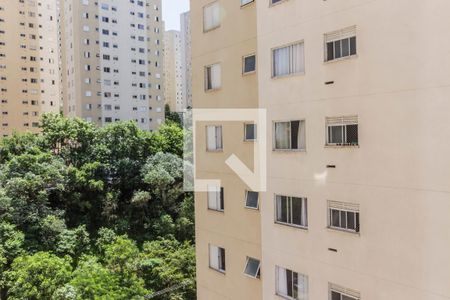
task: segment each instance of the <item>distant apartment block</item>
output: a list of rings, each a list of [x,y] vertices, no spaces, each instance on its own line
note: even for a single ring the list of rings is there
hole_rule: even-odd
[[[132,120],[143,130],[154,130],[164,121],[163,41],[164,25],[161,19],[161,0],[131,0],[127,1],[105,0],[65,0],[62,8],[64,17],[62,29],[65,42],[64,47],[63,63],[65,98],[64,111],[67,116],[80,117],[101,126],[112,122]]]
[[[182,64],[181,62],[182,70],[183,98],[183,101],[185,108],[192,108],[192,49],[191,26],[191,22],[190,13],[189,11],[180,15],[180,23],[181,31],[180,29],[181,42]]]
[[[175,30],[171,30],[164,33],[164,68],[165,90],[165,94],[166,104],[168,104],[171,110],[175,112],[182,112],[184,107],[183,96],[183,76],[181,42],[180,32]]]
[[[10,135],[14,132],[38,132],[39,121],[43,113],[50,112],[59,112],[61,96],[60,90],[59,55],[58,14],[57,2],[49,0],[32,0],[24,1],[9,0],[0,2],[0,137]]]
[[[444,300],[450,298],[450,234],[449,133],[450,40],[445,38],[450,22],[450,4],[446,1],[380,1],[362,0],[336,1],[276,0],[191,0],[192,32],[193,108],[261,108],[267,111],[267,191],[253,191],[224,163],[233,153],[252,169],[253,147],[262,131],[250,122],[213,121],[196,123],[196,178],[221,180],[221,186],[208,186],[207,192],[195,192],[198,300],[244,299],[335,300]]]

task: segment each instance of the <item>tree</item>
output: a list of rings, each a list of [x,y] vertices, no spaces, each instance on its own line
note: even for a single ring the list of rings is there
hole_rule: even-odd
[[[62,287],[70,280],[72,271],[71,264],[71,259],[68,257],[61,258],[46,252],[39,252],[32,255],[27,255],[16,258],[12,264],[11,269],[6,275],[8,279],[8,299],[13,300],[32,299],[41,300],[51,299],[56,290]]]

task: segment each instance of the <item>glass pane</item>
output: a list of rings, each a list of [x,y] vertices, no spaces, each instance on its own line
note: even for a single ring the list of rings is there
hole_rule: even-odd
[[[339,40],[340,41],[336,41],[334,42],[335,52],[335,58],[339,58],[342,57],[341,50],[341,41]]]
[[[331,291],[331,300],[341,300],[340,295],[341,297],[340,293],[333,291]]]
[[[293,291],[292,296],[294,299],[298,299],[298,273],[294,272],[293,273]]]
[[[349,56],[349,49],[350,45],[349,44],[350,42],[348,38],[347,39],[343,39],[342,42],[342,56],[344,57]]]
[[[225,249],[221,248],[219,248],[220,262],[220,267],[219,265],[220,270],[226,271],[224,270],[226,270],[225,259]]]
[[[346,125],[346,130],[347,138],[346,143],[356,145],[358,144],[358,125],[354,124],[356,125]]]
[[[278,149],[288,149],[289,147],[289,138],[290,122],[277,122],[279,123],[275,123],[275,148]]]
[[[207,90],[213,89],[212,88],[212,84],[211,71],[211,67],[207,67],[206,70],[206,78]]]
[[[249,207],[254,208],[258,208],[258,196],[259,196],[257,192],[249,191],[247,193],[246,206]]]
[[[328,44],[327,42],[327,61],[335,59],[334,58],[334,44],[333,42],[329,42]]]
[[[343,142],[343,126],[339,125],[340,126],[331,126],[331,137],[330,142],[333,144],[342,144]]]
[[[346,216],[346,212],[345,211],[341,211],[340,214],[341,228],[347,228]]]
[[[247,264],[245,270],[245,274],[255,277],[257,277],[259,269],[260,261],[252,258],[248,258]]]
[[[301,213],[302,200],[301,198],[297,198],[293,197],[292,200],[292,223],[296,225],[302,225],[301,220],[301,219],[302,211]]]
[[[245,139],[248,140],[254,140],[256,137],[256,125],[254,124],[246,124],[245,127]]]
[[[256,67],[256,57],[253,55],[244,58],[244,73],[252,72],[255,71]]]
[[[291,124],[291,149],[298,149],[299,143],[298,144],[299,134],[299,127],[300,121],[292,121]]]
[[[287,221],[287,197],[285,196],[277,196],[277,221],[286,223]]]
[[[292,297],[293,295],[293,280],[292,275],[293,277],[293,272],[289,270],[286,270],[287,276],[287,295]]]
[[[355,300],[355,298],[344,295],[342,295],[342,300]]]
[[[332,209],[331,212],[331,223],[332,221],[331,225],[334,227],[340,227],[339,216],[339,211],[337,210]]]
[[[347,212],[347,228],[350,229],[354,230],[355,228],[355,213],[353,212]]]
[[[350,55],[356,55],[357,52],[356,47],[357,47],[356,42],[356,37],[351,37],[350,40]]]

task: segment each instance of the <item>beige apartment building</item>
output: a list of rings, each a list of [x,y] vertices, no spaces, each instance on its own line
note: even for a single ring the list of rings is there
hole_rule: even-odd
[[[245,275],[243,271],[246,264],[257,267],[261,259],[260,213],[257,202],[258,194],[250,190],[225,164],[225,159],[235,152],[245,164],[251,167],[253,163],[254,134],[252,124],[248,124],[247,129],[242,122],[201,122],[195,125],[198,138],[196,148],[196,177],[203,179],[221,179],[221,186],[208,186],[208,193],[196,192],[196,221],[197,277],[198,299],[262,299],[262,283],[256,269],[253,275]],[[194,108],[256,108],[258,104],[258,88],[254,62],[257,43],[256,36],[256,7],[254,2],[242,7],[239,1],[222,1],[197,0],[191,1],[192,73],[193,104]],[[247,71],[243,72],[243,61],[247,56]]]
[[[42,114],[48,112],[60,112],[60,87],[58,33],[58,19],[57,2],[49,0],[39,0],[16,1],[9,0],[0,2],[0,136],[7,136],[15,132],[37,132]]]
[[[169,105],[171,111],[176,112],[182,112],[184,107],[183,102],[183,93],[182,58],[181,39],[180,32],[176,30],[169,30],[164,33],[164,58],[165,100],[166,104]]]
[[[446,0],[426,1],[351,0],[345,1],[267,0],[261,1],[217,0],[191,1],[193,57],[193,108],[231,108],[256,107],[267,109],[267,190],[248,194],[247,188],[224,162],[233,153],[251,166],[251,143],[245,142],[245,122],[214,122],[210,124],[197,124],[197,178],[221,178],[222,187],[196,193],[198,299],[405,300],[450,300],[450,164],[449,121],[450,101],[450,40],[445,38],[450,22],[450,4]],[[256,74],[242,76],[243,57],[256,52]]]
[[[164,27],[161,17],[161,0],[132,0],[128,1],[108,0],[65,0],[61,8],[63,12],[62,33],[64,37],[64,51],[63,60],[65,99],[64,111],[67,116],[80,117],[101,126],[112,122],[133,120],[143,130],[154,130],[164,121],[163,37]]]

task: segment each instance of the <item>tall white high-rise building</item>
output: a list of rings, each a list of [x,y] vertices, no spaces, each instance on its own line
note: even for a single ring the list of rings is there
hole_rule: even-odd
[[[181,30],[180,28],[181,46],[181,66],[182,70],[183,96],[183,102],[186,108],[192,108],[192,66],[191,33],[191,24],[190,13],[189,11],[180,15],[180,22]]]
[[[164,38],[164,67],[165,89],[165,96],[166,102],[169,106],[171,111],[181,112],[185,106],[183,100],[183,88],[184,90],[182,79],[182,58],[181,45],[180,32],[175,30],[165,31]]]
[[[118,0],[65,0],[63,8],[63,34],[65,39],[63,61],[65,98],[64,114],[73,117],[81,117],[86,120],[102,125],[117,121],[134,120],[142,130],[155,130],[164,119],[163,54],[163,39],[164,25],[161,19],[161,0],[132,0],[128,1]]]

